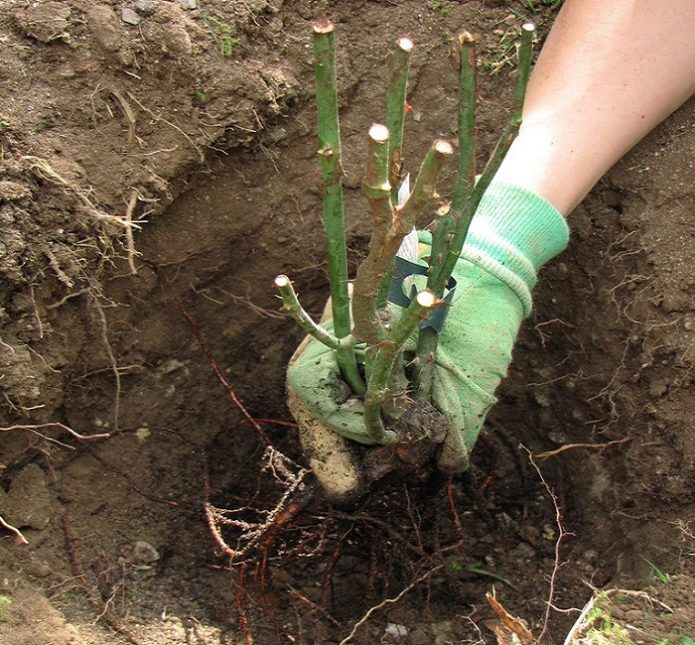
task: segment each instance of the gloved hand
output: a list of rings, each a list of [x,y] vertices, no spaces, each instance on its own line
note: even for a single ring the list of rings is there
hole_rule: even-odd
[[[500,381],[506,374],[515,340],[521,323],[531,310],[531,291],[536,281],[536,270],[567,246],[568,228],[562,216],[545,200],[521,188],[493,182],[482,199],[469,231],[464,249],[453,273],[457,283],[456,292],[438,344],[432,391],[432,402],[451,422],[452,431],[448,432],[437,459],[439,468],[449,474],[468,469],[469,454],[475,443],[487,413],[496,400],[494,393]],[[294,356],[287,373],[290,406],[293,413],[313,422],[313,431],[302,431],[302,441],[315,470],[334,460],[328,484],[332,485],[337,473],[350,471],[354,487],[359,477],[358,468],[346,445],[332,435],[336,434],[361,443],[370,443],[361,415],[361,403],[341,380],[332,350],[313,340]],[[332,446],[314,445],[316,437],[328,441]],[[420,242],[430,243],[429,233],[421,233]],[[322,475],[317,470],[317,475],[326,489]]]

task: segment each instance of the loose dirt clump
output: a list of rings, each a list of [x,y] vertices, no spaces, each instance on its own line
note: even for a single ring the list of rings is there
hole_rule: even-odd
[[[484,599],[488,591],[547,643],[561,643],[597,587],[615,586],[647,595],[625,595],[606,611],[637,643],[693,637],[692,602],[695,538],[693,367],[693,107],[690,101],[616,167],[571,216],[572,245],[544,274],[515,353],[515,360],[475,453],[470,474],[449,481],[436,475],[417,482],[390,476],[352,507],[334,507],[321,498],[304,463],[285,403],[284,370],[301,334],[281,312],[271,281],[280,271],[292,275],[305,307],[318,316],[327,292],[311,94],[310,21],[328,12],[337,24],[351,267],[365,253],[370,219],[359,192],[367,126],[383,112],[382,61],[392,39],[406,32],[415,42],[405,165],[414,164],[435,137],[454,135],[456,71],[448,52],[459,26],[482,35],[480,153],[485,157],[506,117],[511,34],[531,8],[544,34],[554,10],[536,2],[376,2],[167,0],[15,2],[0,8],[0,330],[1,454],[0,639],[3,643],[339,643],[349,636],[357,643],[495,643],[495,615]]]

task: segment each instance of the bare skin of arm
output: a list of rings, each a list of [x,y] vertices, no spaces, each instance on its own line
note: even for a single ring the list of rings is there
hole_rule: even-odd
[[[523,187],[545,198],[564,215],[571,211],[615,162],[695,91],[695,39],[692,32],[695,21],[695,2],[691,0],[669,0],[665,2],[648,2],[640,0],[566,0],[545,43],[530,80],[520,133],[500,169],[497,179]]]

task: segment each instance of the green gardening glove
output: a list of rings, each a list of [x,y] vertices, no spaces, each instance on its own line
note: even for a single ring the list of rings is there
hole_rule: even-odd
[[[541,197],[515,186],[493,182],[486,192],[471,224],[464,249],[453,273],[458,286],[438,344],[432,392],[433,404],[449,419],[451,428],[447,434],[438,457],[438,466],[446,473],[462,472],[468,468],[470,452],[476,441],[486,415],[496,400],[494,393],[501,379],[506,375],[514,343],[521,323],[531,310],[531,292],[537,280],[537,270],[566,247],[569,233],[566,223],[558,211]],[[360,400],[352,396],[341,378],[332,351],[317,341],[311,341],[303,352],[291,364],[288,371],[288,386],[291,398],[299,399],[304,407],[326,428],[346,438],[366,444],[372,443],[365,431]],[[419,234],[421,242],[429,243],[432,237],[427,232]]]

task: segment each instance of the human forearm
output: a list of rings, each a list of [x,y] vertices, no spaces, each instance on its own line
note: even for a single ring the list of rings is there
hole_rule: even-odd
[[[586,194],[604,173],[638,141],[695,91],[695,40],[692,36],[692,27],[695,23],[695,3],[691,0],[669,0],[665,2],[646,2],[642,0],[567,0],[547,40],[531,77],[521,130],[498,174],[499,180],[520,186],[545,198],[563,214],[567,214]]]

